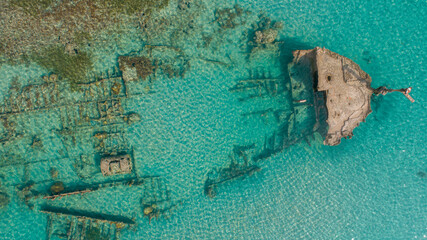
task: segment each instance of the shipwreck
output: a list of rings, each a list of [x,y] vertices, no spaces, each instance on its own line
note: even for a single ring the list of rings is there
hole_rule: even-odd
[[[327,129],[324,134],[324,144],[332,146],[340,144],[342,138],[351,138],[353,135],[353,131],[360,123],[365,121],[366,117],[372,112],[370,104],[371,96],[374,94],[378,95],[380,94],[384,95],[390,92],[400,92],[412,102],[415,100],[409,95],[411,88],[395,89],[389,89],[383,86],[375,89],[371,87],[372,78],[365,72],[353,61],[345,57],[324,48],[317,47],[310,50],[298,50],[293,52],[294,59],[289,68],[298,66],[310,71],[310,72],[304,80],[312,82],[314,94],[316,95],[321,94],[323,97],[323,101],[314,101],[316,109],[326,108],[326,121]],[[320,120],[321,116],[315,116]],[[319,110],[315,114],[319,114]],[[293,77],[291,72],[291,79]]]

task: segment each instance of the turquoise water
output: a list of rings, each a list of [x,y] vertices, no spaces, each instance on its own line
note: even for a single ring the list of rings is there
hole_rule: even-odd
[[[58,171],[57,179],[67,186],[90,184],[106,181],[104,177],[97,175],[83,178],[76,175],[76,158],[94,152],[90,138],[83,129],[74,147],[55,132],[61,128],[61,113],[50,111],[19,115],[16,120],[24,137],[11,143],[0,146],[1,162],[0,174],[1,190],[10,195],[11,202],[0,213],[0,235],[2,239],[46,239],[48,216],[40,211],[47,207],[69,208],[124,217],[136,220],[136,225],[124,228],[116,235],[122,239],[427,239],[427,181],[421,174],[427,172],[426,141],[426,35],[423,23],[427,21],[427,6],[425,1],[383,1],[372,3],[364,1],[224,1],[194,2],[186,12],[177,9],[177,3],[173,1],[158,16],[172,19],[165,29],[148,36],[135,27],[123,28],[121,34],[102,34],[86,49],[95,55],[94,73],[108,72],[117,67],[117,56],[138,52],[146,56],[150,45],[174,46],[182,50],[158,47],[153,49],[150,56],[179,69],[189,68],[183,77],[169,77],[161,71],[147,87],[136,84],[128,89],[132,96],[122,101],[123,111],[139,113],[141,121],[113,129],[127,137],[123,149],[133,153],[134,165],[133,175],[152,178],[154,193],[150,192],[151,180],[146,185],[130,187],[122,186],[107,188],[80,196],[76,195],[52,201],[38,199],[29,201],[35,208],[29,208],[19,197],[19,186],[32,180],[40,190],[47,187],[53,182],[49,172],[52,167]],[[373,113],[354,132],[353,138],[333,147],[324,146],[317,137],[309,145],[303,140],[256,164],[263,169],[254,175],[219,185],[217,197],[210,199],[204,193],[204,184],[211,170],[227,165],[234,146],[255,143],[257,149],[261,149],[265,141],[278,127],[273,115],[244,115],[269,108],[290,110],[291,100],[286,92],[278,96],[239,101],[241,94],[228,91],[240,80],[263,74],[288,81],[287,64],[292,61],[291,52],[297,49],[309,49],[318,46],[324,47],[352,59],[371,75],[374,87],[385,86],[395,88],[412,86],[413,105],[398,93],[372,98]],[[255,24],[261,21],[262,15],[283,23],[277,40],[283,43],[248,56],[249,40]],[[47,71],[33,63],[29,65],[1,65],[0,97],[4,99],[15,75],[22,84],[36,82]],[[150,198],[151,193],[168,200],[174,209],[166,216],[149,221],[141,211],[141,198]],[[215,19],[216,9],[231,8],[237,3],[247,12],[235,19],[236,27],[221,31]],[[39,136],[44,144],[41,150],[30,146],[33,136]],[[96,171],[96,167],[89,164],[87,171]],[[75,92],[68,97],[82,98]],[[109,180],[121,180],[122,175]]]

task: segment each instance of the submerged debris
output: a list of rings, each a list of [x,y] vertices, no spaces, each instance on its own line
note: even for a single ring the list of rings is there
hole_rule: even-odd
[[[168,218],[170,213],[177,207],[177,205],[172,203],[160,201],[156,201],[158,202],[150,203],[142,203],[143,215],[148,218],[150,224],[153,218],[157,219],[162,216],[166,218]]]
[[[80,219],[91,220],[109,223],[111,224],[115,224],[119,223],[128,224],[130,225],[135,224],[135,221],[126,217],[98,213],[86,212],[86,211],[70,209],[53,207],[51,206],[44,206],[41,210],[43,213],[59,215],[76,217]]]
[[[217,193],[217,189],[218,185],[240,178],[242,178],[246,176],[250,176],[257,172],[261,171],[261,168],[253,164],[249,155],[251,151],[255,148],[254,144],[244,146],[234,146],[233,152],[230,156],[231,161],[227,166],[220,169],[214,169],[208,173],[208,179],[205,181],[204,190],[205,195],[211,198],[215,197]]]
[[[385,95],[388,93],[394,92],[398,92],[402,93],[405,97],[413,103],[416,101],[408,94],[412,91],[412,89],[411,87],[407,88],[397,89],[389,89],[384,86],[382,86],[376,89],[373,89],[374,94],[378,95],[380,94]]]
[[[171,201],[170,191],[164,183],[160,178],[152,179],[152,181],[146,181],[146,188],[142,196],[141,201],[141,209],[143,216],[148,218],[150,224],[153,218],[157,219],[161,217],[165,218],[169,218],[173,211],[178,207],[178,203]]]
[[[88,189],[87,190],[83,190],[79,191],[69,192],[57,194],[52,195],[43,197],[43,199],[47,199],[54,200],[58,198],[60,199],[64,197],[74,195],[78,195],[78,194],[82,195],[86,193],[93,191]]]
[[[229,91],[234,92],[245,92],[247,96],[239,98],[240,101],[248,100],[259,97],[264,97],[268,96],[273,97],[277,95],[279,90],[279,84],[282,79],[280,78],[263,77],[240,80],[236,85],[229,89]]]
[[[84,179],[92,178],[97,173],[99,173],[99,169],[97,164],[96,166],[93,157],[93,156],[84,155],[84,154],[79,157],[75,159],[75,163],[73,164],[74,170],[75,170],[78,177]]]
[[[43,78],[42,78],[44,82],[49,83],[54,83],[58,81],[58,75],[56,74],[52,74],[48,75],[43,76]]]
[[[131,179],[124,179],[112,182],[106,183],[93,184],[91,185],[81,186],[77,188],[72,189],[68,189],[65,191],[61,191],[61,193],[48,195],[42,194],[44,193],[34,193],[32,197],[36,197],[39,195],[45,195],[43,198],[44,199],[54,200],[59,198],[60,199],[64,197],[75,195],[81,195],[103,189],[119,186],[137,186],[142,185],[146,182],[145,180],[149,178],[143,179],[145,178],[133,178]]]
[[[110,156],[102,158],[100,166],[102,174],[105,176],[120,174],[127,174],[131,173],[132,169],[132,164],[131,159],[129,154],[125,154],[125,155],[114,156]]]
[[[249,166],[238,165],[236,164],[231,163],[229,166],[220,170],[220,177],[217,179],[210,179],[206,180],[204,188],[205,195],[211,198],[215,197],[217,193],[216,193],[218,185],[241,177],[250,176],[257,172],[261,171],[261,168],[255,165]]]
[[[160,210],[158,209],[156,204],[146,205],[145,203],[143,207],[143,212],[144,216],[149,218],[149,223],[150,223],[152,218],[156,218],[157,219],[160,215]]]
[[[50,188],[51,193],[54,194],[58,194],[64,191],[64,186],[63,182],[55,182]]]
[[[155,75],[156,76],[159,74],[163,74],[170,78],[180,77],[183,78],[185,74],[190,68],[190,59],[181,48],[168,45],[145,45],[144,53],[152,58],[154,67]]]

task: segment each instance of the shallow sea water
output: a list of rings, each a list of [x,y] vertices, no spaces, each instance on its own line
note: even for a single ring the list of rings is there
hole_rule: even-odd
[[[150,94],[135,94],[144,91],[137,86],[129,91],[136,93],[121,103],[125,111],[141,114],[141,121],[125,127],[124,132],[133,155],[135,173],[139,176],[159,176],[176,207],[167,218],[161,217],[150,221],[143,215],[140,201],[146,190],[142,187],[128,188],[121,186],[50,201],[36,200],[34,210],[29,209],[18,196],[17,186],[29,180],[47,186],[52,183],[48,169],[56,167],[60,179],[67,187],[75,184],[77,177],[73,166],[75,157],[94,150],[83,139],[70,152],[55,131],[62,126],[57,113],[48,111],[23,116],[21,129],[29,136],[40,135],[43,142],[43,152],[26,147],[30,140],[25,139],[13,143],[14,154],[11,162],[1,162],[0,173],[1,189],[10,195],[11,203],[0,212],[0,239],[46,239],[48,216],[40,211],[44,207],[69,208],[127,217],[137,222],[134,226],[121,230],[117,236],[121,239],[427,239],[427,179],[419,174],[427,172],[426,140],[427,36],[424,25],[427,20],[427,3],[423,1],[306,1],[257,0],[253,1],[219,1],[197,2],[190,11],[195,11],[193,25],[187,34],[153,36],[149,43],[142,38],[139,32],[131,27],[114,36],[108,34],[90,50],[96,57],[93,72],[105,72],[117,66],[117,56],[145,50],[151,45],[168,45],[179,46],[185,54],[177,56],[170,50],[152,50],[151,55],[183,67],[187,61],[191,65],[184,77],[169,78],[160,74],[150,86]],[[247,79],[260,72],[289,82],[287,66],[292,60],[292,50],[313,48],[317,46],[325,47],[353,60],[373,78],[372,87],[384,86],[393,88],[412,86],[412,95],[416,101],[413,105],[400,94],[372,97],[372,113],[354,132],[353,138],[333,147],[324,146],[317,138],[309,143],[301,141],[258,163],[262,170],[254,175],[222,184],[215,198],[208,198],[204,193],[204,183],[212,169],[227,165],[233,146],[255,143],[258,149],[263,146],[265,138],[278,129],[273,116],[246,116],[245,113],[271,108],[289,110],[290,98],[258,98],[248,101],[239,101],[239,94],[228,91],[240,80]],[[261,14],[284,23],[277,40],[283,42],[273,51],[264,50],[252,57],[247,57],[248,37],[243,32],[253,30],[253,23],[259,22]],[[34,63],[26,66],[3,64],[0,69],[0,99],[5,97],[15,75],[24,83],[29,83],[48,72]],[[215,19],[215,9],[231,8],[236,4],[249,11],[235,28],[220,31]],[[175,2],[171,1],[168,7],[159,14],[181,16]],[[102,175],[81,180],[87,184],[103,182]],[[201,36],[213,36],[209,44],[205,45],[206,39]],[[2,146],[0,154],[6,154],[9,148]],[[35,162],[25,167],[19,161]]]

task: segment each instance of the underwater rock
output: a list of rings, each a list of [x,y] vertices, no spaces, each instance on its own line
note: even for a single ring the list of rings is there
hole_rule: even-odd
[[[370,105],[370,101],[372,94],[385,94],[389,92],[398,91],[403,93],[409,100],[414,101],[409,95],[411,88],[395,90],[382,87],[375,89],[371,88],[371,77],[365,72],[355,63],[351,60],[345,57],[324,48],[317,47],[310,50],[298,50],[293,52],[294,57],[293,64],[300,64],[309,65],[313,86],[315,92],[324,92],[326,104],[315,107],[322,108],[326,107],[327,111],[327,118],[328,130],[323,144],[332,146],[337,145],[341,142],[341,138],[351,138],[353,135],[353,129],[359,126],[360,122],[364,122],[366,118],[372,111]]]
[[[116,84],[115,82],[111,88],[112,93],[116,95],[120,94],[121,87],[122,85],[116,82]]]
[[[135,81],[139,79],[139,78],[144,79],[146,79],[149,75],[153,73],[154,67],[151,60],[145,57],[122,56],[119,56],[119,68],[123,75],[123,80],[126,81]]]
[[[64,186],[63,182],[55,182],[50,188],[51,193],[56,194],[60,193],[64,191]]]
[[[255,34],[255,42],[259,44],[265,44],[274,42],[277,37],[278,33],[278,31],[274,29],[269,28],[261,31],[256,31]]]
[[[9,196],[5,193],[4,192],[0,192],[0,209],[5,207],[9,204],[10,200]]]
[[[132,113],[128,114],[128,115],[124,117],[124,120],[129,124],[136,123],[134,122],[139,122],[141,119],[140,115],[137,113]]]

